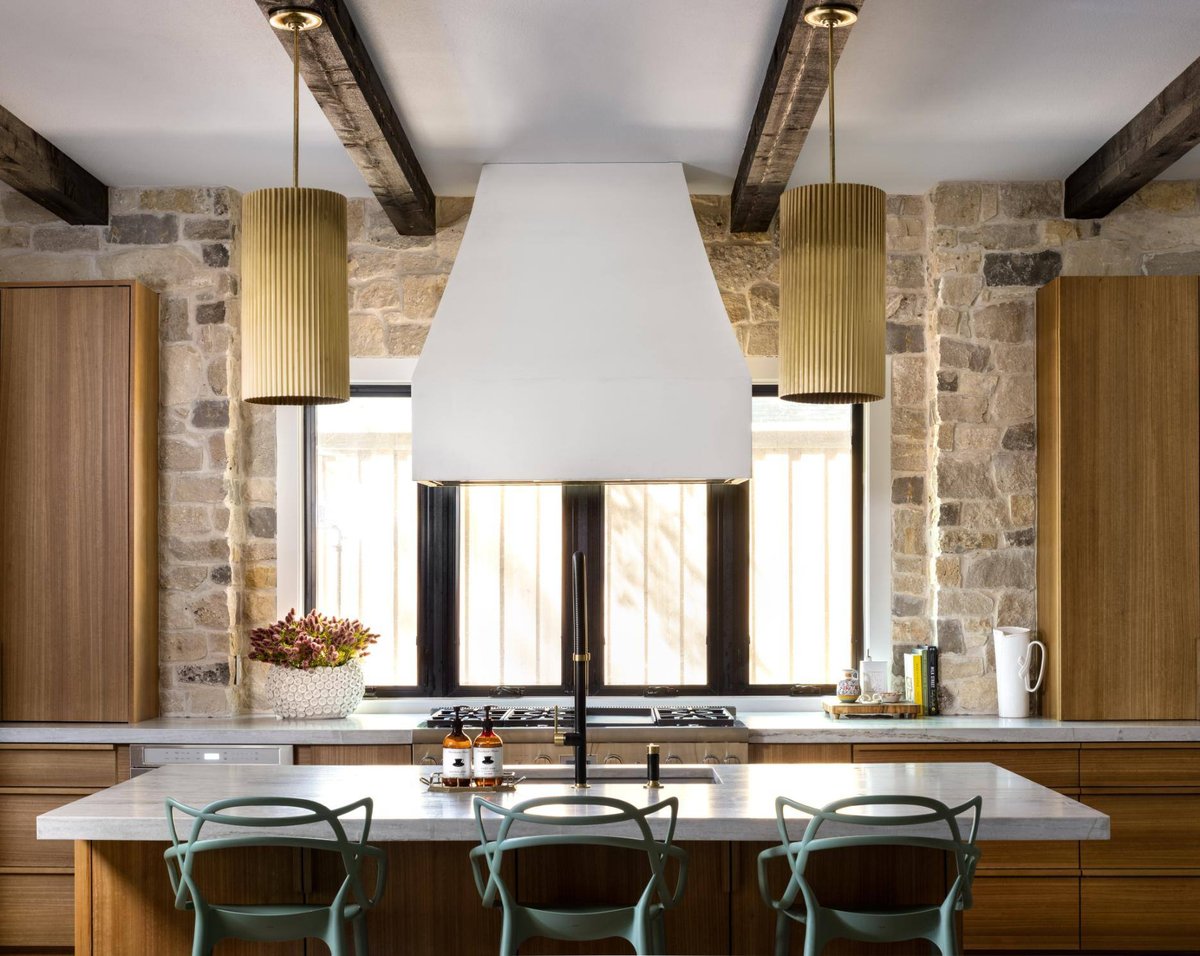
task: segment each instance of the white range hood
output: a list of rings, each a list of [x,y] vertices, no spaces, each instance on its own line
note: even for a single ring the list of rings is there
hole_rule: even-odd
[[[413,377],[413,478],[427,483],[740,481],[750,477],[751,380],[718,291],[699,233],[680,164],[525,164],[484,166],[462,245]]]

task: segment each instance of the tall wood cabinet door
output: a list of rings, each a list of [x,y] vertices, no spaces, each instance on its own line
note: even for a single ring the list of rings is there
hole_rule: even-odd
[[[130,288],[99,286],[0,290],[0,720],[124,721],[128,716],[130,625]]]
[[[1062,720],[1197,718],[1197,639],[1200,634],[1200,301],[1196,277],[1061,278],[1039,296],[1039,460],[1039,493],[1040,561],[1053,576],[1039,580],[1039,621],[1051,639],[1050,711]]]

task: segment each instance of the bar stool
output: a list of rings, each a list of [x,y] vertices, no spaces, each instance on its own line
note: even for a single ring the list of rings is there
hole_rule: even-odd
[[[829,941],[839,938],[878,943],[924,939],[933,942],[944,956],[959,956],[954,913],[972,906],[971,885],[981,851],[975,844],[983,798],[979,795],[954,809],[937,800],[919,796],[855,796],[835,801],[822,808],[813,808],[782,796],[776,799],[776,816],[782,844],[763,851],[758,857],[758,883],[764,901],[777,912],[775,956],[788,956],[792,921],[805,925],[804,956],[818,956]],[[957,873],[943,901],[929,905],[850,910],[823,907],[803,873],[812,853],[850,847],[886,847],[934,848],[953,856]],[[766,872],[766,863],[785,856],[792,872],[787,887],[779,899],[772,899]],[[892,831],[822,838],[817,833],[825,823]],[[888,806],[921,808],[926,811],[901,815],[871,815],[844,812],[855,807]],[[790,808],[811,817],[799,842],[791,840],[787,826],[787,812]],[[904,828],[944,823],[949,837],[932,837],[901,832]],[[972,811],[971,831],[966,841],[961,838],[957,817]]]
[[[580,795],[538,797],[509,808],[475,797],[474,807],[481,843],[469,853],[475,883],[485,907],[501,906],[503,914],[500,956],[512,956],[526,939],[539,936],[562,941],[587,941],[619,936],[632,944],[638,954],[665,954],[665,912],[680,903],[686,883],[688,853],[673,843],[679,801],[674,797],[644,808],[614,798]],[[636,903],[630,906],[543,907],[521,904],[502,876],[503,856],[510,851],[557,846],[581,847],[610,847],[645,854],[651,874]],[[574,831],[629,823],[640,836],[577,832],[512,835],[514,823]],[[657,841],[650,831],[649,818],[664,809],[670,813],[665,839]],[[501,818],[496,838],[488,839],[484,826],[484,813]],[[668,860],[675,861],[679,870],[673,893],[666,874]]]
[[[177,909],[195,913],[192,956],[209,956],[218,942],[228,937],[264,943],[315,938],[325,941],[332,956],[348,956],[342,939],[346,923],[352,926],[355,956],[367,956],[366,913],[379,902],[387,877],[387,858],[384,850],[367,844],[374,802],[369,797],[334,810],[312,801],[283,797],[247,797],[220,800],[198,810],[167,797],[165,804],[172,844],[164,853]],[[192,873],[197,857],[206,852],[248,847],[283,847],[339,854],[346,876],[330,904],[225,905],[208,902]],[[324,824],[332,832],[332,838],[251,835],[201,838],[202,829],[209,823],[226,828],[273,829]],[[347,839],[341,818],[360,809],[365,810],[362,835],[358,842]],[[368,896],[362,881],[363,862],[370,857],[376,864],[374,893]],[[176,826],[175,811],[194,819],[187,839],[181,842]],[[299,811],[285,814],[249,815],[226,812],[250,808]]]

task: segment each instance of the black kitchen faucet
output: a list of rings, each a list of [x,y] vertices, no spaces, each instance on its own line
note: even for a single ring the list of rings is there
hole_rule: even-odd
[[[574,785],[576,789],[587,789],[587,744],[586,735],[587,713],[587,687],[590,658],[588,647],[586,604],[586,559],[583,552],[577,551],[572,554],[572,611],[574,686],[574,730],[561,733],[558,728],[558,706],[555,707],[554,741],[556,745],[571,745],[574,749]]]

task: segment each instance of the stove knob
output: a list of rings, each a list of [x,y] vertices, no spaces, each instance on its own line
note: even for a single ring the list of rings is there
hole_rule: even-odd
[[[663,762],[670,764],[682,764],[683,762],[681,757],[677,754],[669,753],[665,757]]]
[[[622,758],[618,755],[614,753],[609,753],[604,759],[604,764],[622,764],[623,762]]]
[[[740,760],[739,756],[727,754],[725,757],[723,762],[726,764],[740,764]]]
[[[533,763],[538,764],[550,764],[554,762],[551,757],[542,753],[538,753],[535,758]]]
[[[706,753],[702,759],[705,764],[716,764],[720,763],[719,758],[714,754],[710,753]]]

